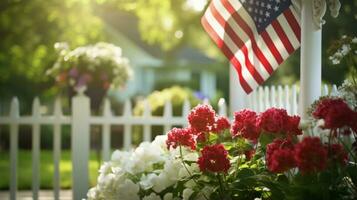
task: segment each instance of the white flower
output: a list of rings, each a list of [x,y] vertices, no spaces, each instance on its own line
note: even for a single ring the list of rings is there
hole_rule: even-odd
[[[118,198],[116,199],[131,200],[139,200],[140,198],[138,194],[139,190],[140,190],[139,186],[129,179],[125,179],[124,183],[120,184],[118,188]]]
[[[183,196],[182,194],[183,200],[188,200],[194,192],[191,188],[187,188],[183,190]]]
[[[342,44],[341,51],[342,55],[345,56],[346,55],[350,52],[351,48],[349,44],[344,44],[343,46]]]
[[[148,196],[146,196],[142,199],[145,200],[161,200],[160,196],[159,196],[154,193],[152,193]]]
[[[352,39],[352,43],[356,44],[357,42],[357,37],[355,37]]]
[[[153,187],[154,186],[154,182],[153,182],[157,176],[156,174],[152,173],[151,173],[147,175],[142,175],[141,179],[139,183],[142,189],[147,190]]]
[[[176,181],[171,180],[167,173],[164,172],[158,175],[158,176],[153,178],[153,180],[152,180],[154,185],[152,189],[156,192],[158,193],[173,185]]]
[[[166,193],[163,198],[163,200],[173,200],[173,194],[171,193]]]

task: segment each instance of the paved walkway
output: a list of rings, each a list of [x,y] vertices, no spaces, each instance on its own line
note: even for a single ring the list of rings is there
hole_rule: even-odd
[[[52,190],[41,190],[39,193],[39,200],[54,200],[54,195]],[[18,191],[17,194],[17,200],[32,200],[32,191]],[[72,200],[72,191],[70,190],[61,190],[60,193],[60,200]],[[0,191],[0,200],[5,200],[9,199],[9,191]]]

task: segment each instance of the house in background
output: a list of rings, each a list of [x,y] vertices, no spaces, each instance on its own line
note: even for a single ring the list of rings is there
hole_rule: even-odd
[[[110,95],[121,101],[138,95],[145,96],[149,94],[154,90],[166,88],[174,85],[189,86],[193,89],[199,91],[205,96],[212,99],[216,93],[217,83],[216,73],[219,63],[208,57],[198,50],[190,47],[183,47],[177,50],[167,58],[159,48],[145,44],[141,39],[137,29],[135,17],[127,13],[115,13],[115,18],[121,20],[112,20],[114,16],[110,15],[109,20],[105,25],[105,29],[111,43],[122,48],[123,55],[128,58],[133,69],[134,75],[132,79],[127,84],[125,88],[110,91]]]

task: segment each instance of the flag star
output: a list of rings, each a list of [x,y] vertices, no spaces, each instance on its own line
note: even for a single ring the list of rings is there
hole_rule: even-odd
[[[252,4],[255,2],[252,0],[250,0],[249,3]]]
[[[259,14],[260,13],[262,16],[263,14],[263,10],[260,10]]]
[[[251,6],[250,8],[249,6],[248,11],[251,12],[252,10]]]
[[[271,4],[267,4],[267,8],[269,9],[273,8],[271,6]]]
[[[276,5],[274,8],[275,11],[278,11],[279,9],[278,5],[277,7]]]
[[[241,0],[241,3],[245,3],[247,1],[245,0]]]
[[[280,0],[276,0],[276,3],[280,3]]]
[[[270,17],[270,13],[268,12],[266,12],[265,15],[266,17]]]
[[[256,1],[256,5],[259,6],[259,1]]]
[[[265,5],[264,1],[263,3],[262,1],[261,6],[264,7]]]

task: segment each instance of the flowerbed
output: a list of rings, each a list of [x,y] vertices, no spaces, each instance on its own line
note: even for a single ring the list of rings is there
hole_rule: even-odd
[[[310,113],[312,118],[306,122],[300,122],[300,116],[291,116],[283,109],[272,108],[261,113],[257,113],[250,110],[243,110],[235,113],[232,123],[226,117],[218,116],[209,105],[199,105],[192,110],[188,117],[189,126],[185,128],[174,128],[165,136],[158,136],[152,143],[144,142],[132,152],[115,151],[112,156],[112,160],[101,167],[98,185],[88,191],[88,199],[142,199],[146,200],[197,199],[357,199],[356,137],[357,131],[357,108],[350,104],[351,97],[346,101],[345,95],[338,97],[324,97],[311,106]],[[346,84],[345,88],[355,86]]]

